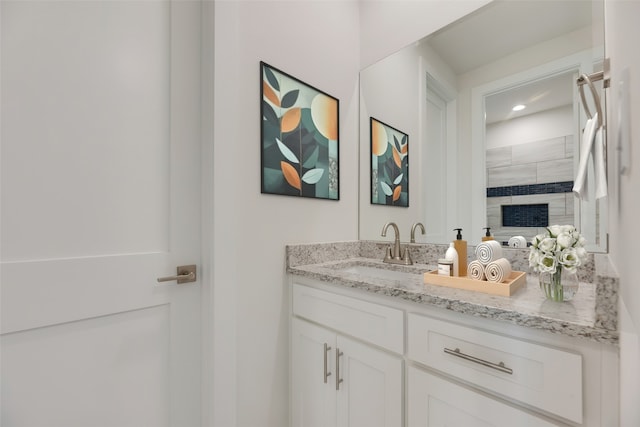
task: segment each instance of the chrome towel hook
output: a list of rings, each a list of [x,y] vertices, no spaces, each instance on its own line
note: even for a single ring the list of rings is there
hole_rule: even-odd
[[[581,74],[581,75],[577,82],[579,86],[579,90],[583,106],[587,115],[590,119],[593,118],[586,99],[584,92],[584,87],[585,83],[588,85],[592,95],[596,109],[598,117],[598,127],[601,127],[603,123],[603,119],[600,98],[597,91],[594,86],[590,78],[587,74]]]

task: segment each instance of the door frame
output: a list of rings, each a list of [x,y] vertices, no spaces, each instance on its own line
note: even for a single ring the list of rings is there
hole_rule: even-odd
[[[214,188],[214,160],[213,156],[214,148],[214,130],[213,115],[214,107],[214,2],[199,0],[201,7],[201,65],[200,69],[201,99],[201,203],[201,231],[202,235],[201,262],[202,266],[200,274],[202,291],[201,320],[202,324],[201,333],[202,362],[201,423],[203,427],[213,427],[216,413],[219,405],[215,398],[215,352],[214,348],[216,332],[214,313],[214,252],[213,248],[214,236],[214,220],[215,212],[213,200]]]

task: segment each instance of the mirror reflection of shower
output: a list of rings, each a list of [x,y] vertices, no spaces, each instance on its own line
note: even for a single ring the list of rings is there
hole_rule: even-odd
[[[578,70],[571,70],[503,90],[485,97],[486,187],[487,224],[497,241],[506,242],[513,236],[524,236],[529,242],[533,236],[544,231],[544,227],[553,224],[576,224],[575,203],[572,191],[578,137],[576,133],[577,125],[577,108],[574,104],[574,88]]]

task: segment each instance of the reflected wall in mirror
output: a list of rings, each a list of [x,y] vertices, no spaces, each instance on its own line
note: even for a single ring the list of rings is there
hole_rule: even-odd
[[[586,118],[581,107],[575,80],[580,73],[590,73],[599,68],[604,56],[603,1],[540,1],[512,0],[492,2],[464,18],[362,70],[360,76],[360,200],[359,235],[361,239],[380,240],[380,228],[387,220],[399,224],[403,240],[407,240],[411,224],[422,221],[428,230],[421,242],[448,243],[455,237],[454,228],[463,227],[463,237],[472,244],[480,243],[484,227],[491,227],[499,240],[506,241],[513,235],[533,236],[540,228],[532,226],[522,227],[513,221],[522,205],[549,205],[540,209],[550,223],[573,223],[588,237],[589,250],[606,252],[606,203],[578,202],[569,189],[577,165],[580,134]],[[407,132],[412,141],[411,196],[409,207],[401,211],[369,204],[369,121],[370,116],[382,117]],[[521,185],[531,186],[529,192],[548,191],[543,195],[527,194],[500,200],[493,189]],[[525,100],[529,107],[518,118],[513,112],[495,119],[494,110],[512,103],[512,96]],[[538,103],[551,102],[537,111],[532,103],[537,99]],[[534,214],[535,206],[526,206],[524,210]],[[553,101],[562,92],[563,100]],[[552,121],[541,122],[546,117]]]
[[[517,235],[525,237],[529,241],[537,234],[542,233],[549,224],[574,224],[574,197],[572,192],[574,175],[574,131],[575,116],[573,98],[573,88],[577,73],[570,70],[485,97],[485,148],[487,224],[496,240],[504,242]]]

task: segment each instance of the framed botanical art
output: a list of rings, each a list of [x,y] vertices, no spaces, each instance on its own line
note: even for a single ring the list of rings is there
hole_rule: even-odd
[[[409,146],[408,135],[372,117],[370,117],[370,124],[371,180],[371,204],[405,207],[409,207]]]
[[[261,96],[261,193],[336,200],[339,200],[339,100],[263,62],[260,62]]]

